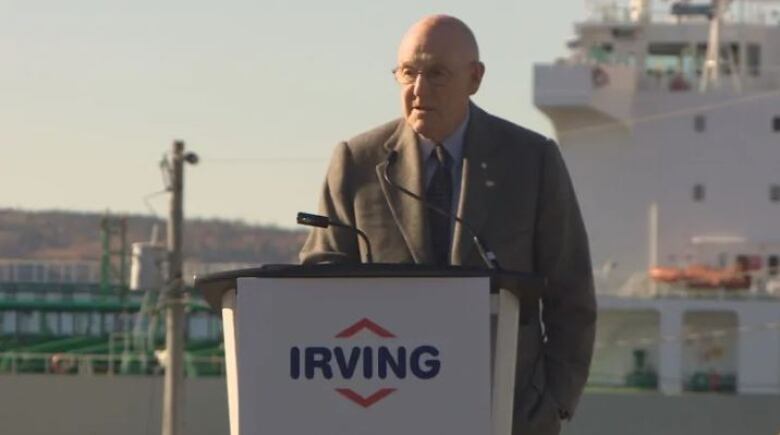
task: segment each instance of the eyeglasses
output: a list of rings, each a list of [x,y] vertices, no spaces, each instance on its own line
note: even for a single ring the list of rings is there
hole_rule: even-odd
[[[431,86],[442,86],[447,84],[454,75],[453,71],[445,67],[438,65],[434,65],[425,69],[418,69],[411,66],[399,66],[392,70],[392,72],[397,82],[402,85],[407,85],[414,84],[419,76],[424,77]],[[480,63],[479,61],[473,60],[461,66],[466,67],[471,67]]]
[[[409,85],[415,83],[418,76],[424,77],[431,86],[442,86],[447,84],[453,75],[452,72],[443,67],[436,66],[426,69],[418,69],[407,66],[401,66],[391,70],[397,82],[402,85]]]

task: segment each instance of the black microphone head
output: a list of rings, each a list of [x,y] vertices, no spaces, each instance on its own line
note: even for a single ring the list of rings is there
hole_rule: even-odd
[[[398,155],[398,152],[395,150],[391,150],[388,155],[387,157],[387,161],[388,165],[389,166],[393,165],[397,159]]]
[[[326,228],[330,225],[330,221],[328,217],[301,212],[297,213],[297,223],[302,225],[313,226],[317,227]]]

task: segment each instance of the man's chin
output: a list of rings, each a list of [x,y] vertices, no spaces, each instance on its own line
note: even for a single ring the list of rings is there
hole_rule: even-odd
[[[437,137],[436,129],[431,126],[429,122],[417,118],[408,120],[409,124],[416,133],[430,140],[435,142]]]

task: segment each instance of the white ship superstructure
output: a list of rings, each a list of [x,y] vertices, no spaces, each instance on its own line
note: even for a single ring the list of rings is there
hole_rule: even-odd
[[[569,42],[570,57],[535,67],[535,105],[551,119],[573,178],[591,240],[601,311],[599,350],[591,379],[619,385],[644,373],[654,373],[646,383],[671,393],[682,389],[780,393],[780,125],[780,2],[764,1],[660,2],[640,1],[591,4],[593,17],[576,25],[576,38]]]

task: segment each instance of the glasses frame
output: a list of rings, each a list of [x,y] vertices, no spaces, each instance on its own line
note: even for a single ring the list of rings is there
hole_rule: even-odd
[[[394,68],[391,71],[397,83],[404,85],[410,85],[416,83],[418,78],[421,77],[425,78],[427,82],[433,86],[439,87],[447,84],[457,72],[445,67],[436,65],[430,67],[421,69],[402,65]],[[414,73],[410,79],[405,79],[398,73],[405,69],[409,69]],[[444,74],[438,78],[431,76],[431,70],[440,69]],[[471,61],[462,66],[462,67],[472,66],[478,63],[478,61]]]

